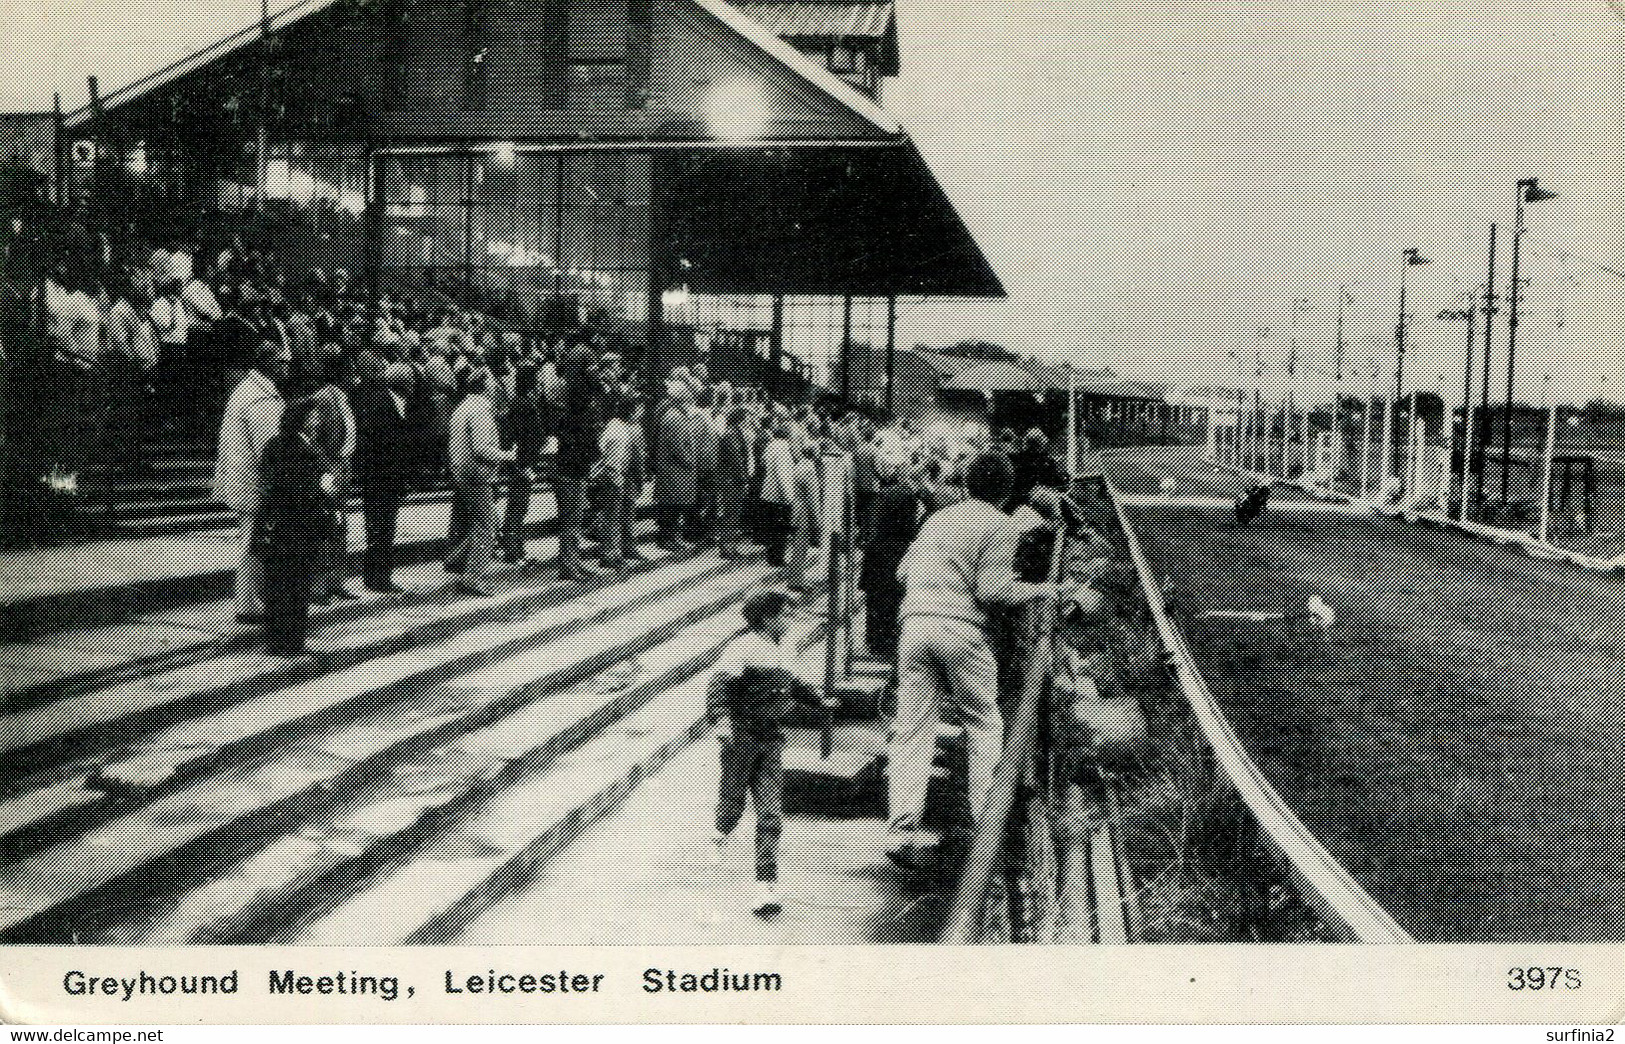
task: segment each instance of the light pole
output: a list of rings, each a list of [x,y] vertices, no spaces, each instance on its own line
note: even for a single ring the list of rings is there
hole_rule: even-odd
[[[1346,288],[1340,288],[1336,327],[1334,387],[1331,424],[1335,435],[1336,452],[1331,483],[1334,489],[1342,480],[1347,463],[1346,435],[1344,421],[1345,339],[1345,308],[1351,302]]]
[[[1498,313],[1498,298],[1495,291],[1496,267],[1497,225],[1490,223],[1488,272],[1482,308],[1485,324],[1482,371],[1480,377],[1481,392],[1478,401],[1479,424],[1483,427],[1482,439],[1476,429],[1473,435],[1476,451],[1476,472],[1474,484],[1473,503],[1481,514],[1485,498],[1484,489],[1490,426],[1489,398],[1492,361],[1492,346],[1495,317]],[[1464,506],[1464,520],[1468,514]]]
[[[1371,439],[1374,434],[1379,397],[1380,371],[1373,354],[1370,369],[1370,384],[1362,427],[1360,480],[1361,479],[1361,497],[1373,497],[1381,482],[1374,472],[1376,462]]]
[[[1283,460],[1282,465],[1283,479],[1291,479],[1288,451],[1292,445],[1295,430],[1299,436],[1300,448],[1298,455],[1300,475],[1307,470],[1302,441],[1302,427],[1298,420],[1295,397],[1298,363],[1300,317],[1309,312],[1310,304],[1307,299],[1300,298],[1293,301],[1293,315],[1287,375],[1287,385],[1285,401],[1286,411],[1283,426]]]
[[[1248,456],[1248,470],[1262,472],[1267,471],[1267,438],[1263,424],[1264,410],[1262,388],[1264,367],[1263,358],[1263,343],[1268,334],[1268,330],[1260,330],[1255,350],[1252,395],[1249,424],[1252,431],[1252,450]]]
[[[1506,394],[1502,418],[1502,454],[1501,503],[1505,506],[1509,495],[1509,475],[1512,419],[1511,414],[1515,389],[1516,342],[1518,327],[1518,309],[1521,296],[1520,275],[1521,242],[1525,229],[1523,210],[1525,202],[1538,202],[1555,198],[1556,194],[1540,187],[1536,178],[1518,180],[1517,186],[1510,283],[1508,298],[1508,329]]]
[[[1422,256],[1416,248],[1406,248],[1402,253],[1403,262],[1401,275],[1399,316],[1396,328],[1395,379],[1395,391],[1384,418],[1383,441],[1381,452],[1381,470],[1379,476],[1379,491],[1390,482],[1393,476],[1393,444],[1395,413],[1403,396],[1407,319],[1407,277],[1409,269],[1427,263],[1429,259]]]
[[[1465,521],[1467,514],[1466,506],[1469,494],[1469,477],[1474,441],[1473,381],[1476,350],[1477,307],[1474,293],[1468,293],[1468,308],[1440,312],[1438,318],[1442,321],[1461,321],[1466,324],[1467,342],[1465,358],[1462,415],[1462,440],[1460,509],[1456,517]],[[1450,514],[1450,492],[1451,474],[1455,467],[1455,455],[1453,450],[1448,458],[1444,497],[1446,514]],[[1450,433],[1452,448],[1457,443],[1453,423]]]

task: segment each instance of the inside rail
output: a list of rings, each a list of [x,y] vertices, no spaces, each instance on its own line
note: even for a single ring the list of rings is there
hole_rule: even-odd
[[[1135,530],[1129,522],[1117,490],[1105,478],[1101,478],[1122,531],[1146,601],[1183,697],[1189,704],[1221,771],[1254,817],[1262,839],[1277,858],[1295,888],[1329,930],[1342,941],[1375,944],[1401,944],[1415,941],[1320,843],[1289,808],[1247,752],[1210,691],[1179,631],[1173,626]]]

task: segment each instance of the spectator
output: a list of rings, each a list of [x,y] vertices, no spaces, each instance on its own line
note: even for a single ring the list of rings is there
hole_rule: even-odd
[[[793,474],[793,494],[790,513],[789,547],[784,568],[784,581],[791,591],[800,594],[807,593],[806,571],[813,547],[819,544],[820,510],[822,499],[820,468],[820,444],[809,440],[794,461]]]
[[[187,351],[188,335],[188,313],[178,294],[179,284],[159,281],[158,292],[150,308],[150,316],[158,343],[158,362],[156,370],[159,404],[165,412],[167,425],[173,423],[173,414],[182,406],[188,373]]]
[[[717,496],[717,534],[720,556],[725,559],[736,559],[744,557],[743,519],[754,467],[752,439],[746,430],[748,412],[735,406],[727,415],[725,430],[718,441],[716,486]]]
[[[335,479],[318,447],[321,407],[308,398],[289,405],[280,418],[278,435],[265,447],[262,464],[264,479],[263,505],[255,526],[254,545],[265,566],[264,590],[268,651],[279,656],[297,656],[305,653],[312,580],[338,513]]]
[[[586,511],[586,478],[598,454],[600,430],[598,414],[602,406],[595,377],[591,371],[592,357],[587,346],[578,342],[568,347],[560,368],[561,392],[554,485],[559,529],[559,567],[561,580],[571,583],[585,582],[601,575],[583,561],[581,547]]]
[[[694,546],[684,539],[685,525],[691,520],[697,501],[697,470],[701,452],[701,440],[694,410],[694,394],[686,378],[675,378],[668,382],[668,396],[659,424],[654,459],[654,499],[660,546],[678,552],[692,550]]]
[[[762,477],[759,525],[767,562],[771,565],[782,567],[786,564],[786,545],[790,535],[792,508],[796,495],[796,458],[790,444],[786,422],[778,421],[772,426],[770,438],[762,452],[760,462]]]
[[[616,401],[610,422],[606,425],[600,440],[600,459],[597,465],[606,494],[601,543],[603,565],[616,569],[627,568],[633,560],[646,561],[646,557],[637,549],[635,508],[643,487],[647,461],[642,422],[642,404],[640,400],[624,397]]]
[[[224,312],[208,282],[196,275],[192,275],[179,285],[177,298],[185,313],[187,366],[196,390],[213,390],[219,386],[228,368],[232,346],[222,344],[214,335],[214,326],[223,318]]]
[[[483,584],[490,566],[497,524],[493,486],[500,467],[515,460],[514,450],[502,448],[491,396],[492,375],[481,369],[472,374],[466,394],[451,418],[448,453],[454,486],[453,515],[462,520],[462,538],[446,561],[447,570],[459,576],[454,586],[461,593],[481,598],[491,593]]]
[[[1013,480],[1008,509],[1027,502],[1028,497],[1035,488],[1042,487],[1064,490],[1067,484],[1067,478],[1051,453],[1048,439],[1041,430],[1034,428],[1025,433],[1021,449],[1012,459]]]
[[[990,636],[990,610],[1020,605],[1053,594],[1052,586],[1016,580],[1013,557],[1022,533],[1042,523],[1036,513],[1015,519],[1000,510],[1008,495],[1012,475],[1007,457],[986,452],[972,460],[966,474],[970,499],[932,514],[905,557],[898,573],[905,585],[898,656],[898,710],[888,751],[892,846],[887,855],[909,869],[927,869],[934,861],[934,847],[924,843],[923,823],[925,799],[936,751],[938,721],[945,719],[962,727],[965,734],[969,802],[979,823],[1003,747],[1003,722],[998,704],[999,676]]]
[[[854,517],[859,541],[863,540],[871,532],[873,503],[879,487],[877,471],[877,447],[874,427],[865,418],[850,425],[850,436],[852,440],[852,474],[854,505]]]
[[[261,481],[260,465],[264,448],[277,433],[284,403],[277,381],[285,379],[289,362],[286,350],[271,342],[262,342],[257,349],[250,368],[232,393],[221,419],[212,497],[233,510],[238,517],[239,530],[234,602],[237,621],[246,624],[263,623],[266,614],[262,595],[263,565],[253,546],[254,523],[260,503]]]
[[[101,442],[107,463],[114,468],[146,460],[143,453],[150,436],[149,385],[150,373],[157,360],[157,344],[149,316],[151,296],[145,281],[126,274],[106,315],[100,360],[107,389],[107,418]]]
[[[871,524],[863,548],[858,584],[865,593],[866,645],[875,655],[888,659],[896,656],[898,639],[898,615],[904,591],[898,570],[905,555],[918,534],[920,502],[914,491],[902,481],[902,469],[898,462],[889,457],[877,457],[875,467],[878,487],[871,505]]]
[[[105,319],[102,352],[102,363],[124,373],[137,372],[143,375],[157,363],[157,344],[149,313],[152,300],[150,284],[127,273],[118,285],[116,295]]]
[[[325,605],[334,599],[353,600],[358,597],[346,587],[348,538],[348,491],[351,465],[356,445],[356,422],[346,390],[349,382],[349,361],[336,346],[331,346],[322,358],[323,384],[309,399],[317,408],[314,446],[323,457],[335,485],[334,493],[339,509],[336,525],[321,549],[314,576],[313,598],[316,604]]]
[[[697,400],[690,408],[691,429],[696,442],[695,485],[695,502],[690,540],[697,545],[707,546],[716,541],[717,532],[717,486],[718,456],[721,431],[713,421],[714,393],[711,388],[703,388],[698,394]]]
[[[509,470],[508,497],[500,543],[503,561],[513,563],[527,560],[524,528],[530,509],[535,470],[539,466],[544,432],[542,425],[541,398],[536,367],[528,362],[514,370],[512,399],[504,416],[505,440],[515,451],[514,465]]]
[[[393,577],[398,516],[401,503],[411,486],[415,470],[418,445],[410,405],[417,379],[415,371],[403,364],[390,364],[382,382],[364,381],[356,390],[354,409],[357,427],[357,445],[354,461],[355,477],[361,491],[366,537],[363,570],[364,586],[377,593],[401,593]]]

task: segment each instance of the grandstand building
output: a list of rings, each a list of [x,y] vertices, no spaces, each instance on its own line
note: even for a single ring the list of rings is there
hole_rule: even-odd
[[[194,55],[156,59],[152,72],[61,117],[47,175],[59,198],[86,201],[93,220],[215,240],[248,229],[294,273],[343,269],[382,295],[436,290],[501,308],[538,325],[562,325],[589,316],[647,350],[650,371],[712,346],[748,350],[759,369],[810,376],[817,368],[795,357],[823,351],[826,378],[853,337],[853,313],[893,336],[897,295],[1003,296],[998,279],[902,126],[879,105],[883,80],[900,69],[894,4],[844,1],[726,3],[721,0],[302,0]]]

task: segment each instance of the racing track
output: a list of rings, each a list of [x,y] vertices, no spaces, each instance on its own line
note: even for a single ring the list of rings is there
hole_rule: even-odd
[[[1329,511],[1272,512],[1250,530],[1235,530],[1221,508],[1143,504],[1128,511],[1156,573],[1170,581],[1170,600],[1201,670],[1255,761],[1318,838],[1407,931],[1425,941],[1598,941],[1625,938],[1625,578],[1535,559],[1451,532]],[[1296,612],[1317,592],[1337,611],[1337,620],[1325,635],[1312,626],[1210,617],[1207,612]]]

